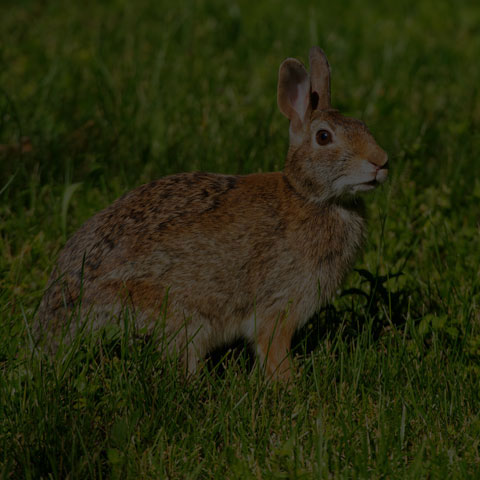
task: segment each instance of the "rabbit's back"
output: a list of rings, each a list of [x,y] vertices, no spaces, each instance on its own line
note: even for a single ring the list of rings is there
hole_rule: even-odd
[[[85,222],[82,226],[68,241],[60,254],[54,271],[51,276],[47,292],[40,307],[39,317],[54,316],[77,301],[81,290],[85,302],[93,301],[94,293],[99,303],[106,301],[105,290],[100,296],[99,285],[110,285],[109,290],[113,288],[116,281],[137,282],[153,273],[160,274],[171,266],[172,253],[162,255],[162,245],[169,236],[169,231],[180,227],[187,230],[198,221],[201,216],[218,208],[224,195],[236,185],[237,177],[233,176],[199,173],[190,173],[169,176],[141,186],[127,193],[103,210]],[[175,243],[180,244],[180,237]]]
[[[274,239],[251,231],[256,228],[280,230],[281,219],[272,217],[272,208],[279,175],[271,174],[244,177],[201,173],[173,175],[144,185],[128,193],[91,218],[71,237],[60,254],[39,311],[40,327],[56,330],[82,294],[83,309],[119,304],[118,297],[123,292],[137,310],[155,312],[164,300],[167,290],[182,290],[194,293],[201,285],[203,294],[194,296],[205,300],[205,305],[213,305],[207,299],[215,294],[215,303],[232,300],[231,293],[238,284],[248,285],[247,277],[252,275],[252,258],[258,257],[265,243]],[[243,183],[254,185],[260,176],[262,187],[245,195]],[[257,224],[254,217],[262,210],[261,216],[268,219]],[[265,188],[265,179],[272,188]],[[219,287],[225,289],[225,293],[218,291]]]

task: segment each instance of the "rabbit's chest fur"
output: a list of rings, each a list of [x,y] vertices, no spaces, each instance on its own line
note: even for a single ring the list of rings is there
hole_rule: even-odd
[[[292,304],[297,306],[297,316],[298,326],[303,325],[319,308],[333,297],[340,286],[345,276],[351,269],[364,240],[363,204],[351,205],[329,204],[327,205],[310,205],[306,207],[308,218],[298,218],[294,228],[291,233],[290,243],[291,247],[290,253],[287,249],[281,257],[282,261],[286,261],[289,254],[296,257],[297,266],[291,274],[290,281],[285,283],[288,287]]]

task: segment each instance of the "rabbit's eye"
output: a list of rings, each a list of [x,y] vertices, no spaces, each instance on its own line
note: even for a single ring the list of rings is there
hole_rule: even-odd
[[[316,134],[316,140],[318,144],[323,146],[328,144],[332,142],[332,137],[330,132],[326,130],[322,129],[323,130],[319,130]]]

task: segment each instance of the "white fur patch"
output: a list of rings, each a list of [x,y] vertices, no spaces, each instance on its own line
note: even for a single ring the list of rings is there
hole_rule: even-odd
[[[367,191],[376,187],[373,185],[368,185],[368,182],[371,182],[376,179],[377,172],[377,168],[372,164],[366,160],[362,159],[358,165],[355,168],[353,172],[348,172],[333,182],[333,188],[336,193],[340,195],[346,193],[354,193],[362,191]]]
[[[253,314],[248,318],[243,321],[241,331],[242,329],[242,335],[249,340],[253,340],[256,338],[256,334],[258,330],[258,328],[256,314]]]

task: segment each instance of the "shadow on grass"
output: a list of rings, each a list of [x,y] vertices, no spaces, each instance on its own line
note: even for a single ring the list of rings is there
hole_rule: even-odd
[[[404,325],[410,308],[410,299],[412,291],[404,288],[393,291],[387,283],[391,280],[399,277],[404,273],[400,272],[386,275],[375,275],[366,270],[358,269],[356,271],[362,279],[360,288],[353,288],[347,289],[342,292],[337,306],[330,304],[326,306],[309,320],[306,325],[295,334],[292,344],[292,350],[298,352],[299,350],[307,354],[316,349],[320,343],[328,337],[334,337],[341,332],[342,339],[347,343],[357,338],[364,328],[369,327],[372,340],[376,341],[389,326],[400,327]]]
[[[295,354],[305,356],[317,349],[319,345],[327,339],[341,335],[343,340],[348,343],[355,340],[366,326],[371,329],[371,337],[375,342],[389,326],[401,327],[405,324],[410,305],[411,290],[405,289],[392,290],[388,284],[390,280],[400,277],[402,272],[386,275],[376,275],[366,270],[358,269],[357,273],[362,277],[361,288],[351,288],[343,291],[337,306],[330,304],[324,307],[307,322],[305,326],[296,332],[292,341],[292,350]],[[230,362],[240,362],[245,365],[248,371],[252,370],[255,361],[255,357],[252,346],[246,341],[241,339],[212,351],[208,356],[206,362],[207,367],[211,372],[215,371],[219,376],[223,375]]]

